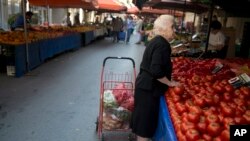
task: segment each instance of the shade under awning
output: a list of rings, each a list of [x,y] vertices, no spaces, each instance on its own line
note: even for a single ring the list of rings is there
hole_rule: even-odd
[[[98,6],[97,4],[97,0],[93,0],[89,1],[85,0],[28,0],[30,4],[30,5],[37,6],[41,6],[46,7],[48,6],[52,8],[77,8],[90,9],[94,9]]]
[[[127,13],[130,14],[136,14],[140,12],[138,8],[136,6],[134,7],[128,8]]]
[[[208,6],[200,3],[191,2],[190,0],[159,0],[152,0],[145,3],[144,2],[144,6],[156,8],[161,9],[172,9],[181,11],[185,11],[197,13],[202,13],[208,11]]]
[[[143,7],[141,11],[142,14],[167,14],[172,15],[178,17],[182,17],[183,16],[183,12],[173,10],[165,9],[156,9],[149,7]]]
[[[131,0],[119,0],[119,2],[120,2],[125,6],[127,7],[127,13],[130,14],[136,14],[140,12],[140,11],[137,6],[134,5],[134,2],[133,4]]]
[[[99,11],[108,12],[120,12],[125,11],[128,9],[126,8],[128,7],[124,6],[117,1],[115,0],[98,0],[98,6],[97,10]]]

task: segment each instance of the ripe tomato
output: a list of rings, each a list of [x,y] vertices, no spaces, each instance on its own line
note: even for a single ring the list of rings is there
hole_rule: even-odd
[[[209,86],[205,89],[209,92],[214,93],[214,89],[210,86]]]
[[[213,98],[213,103],[216,105],[218,105],[220,101],[220,97],[218,95],[214,95]]]
[[[230,93],[233,92],[234,89],[233,86],[232,86],[228,84],[225,86],[225,90]]]
[[[190,99],[185,101],[185,105],[186,109],[190,109],[188,108],[194,105],[194,104],[192,100]]]
[[[181,131],[177,131],[177,134],[176,134],[179,141],[186,141],[186,138],[185,133],[184,135]]]
[[[250,88],[246,87],[241,87],[240,89],[243,94],[247,96],[249,96],[250,92]]]
[[[234,119],[230,117],[225,117],[222,122],[224,123],[224,128],[228,129],[229,131],[230,125],[234,125],[235,123],[234,124]]]
[[[202,111],[200,107],[196,106],[190,106],[188,110],[190,111],[188,112],[193,112],[198,114],[201,115]]]
[[[190,122],[197,123],[199,121],[200,117],[201,116],[197,113],[191,112],[189,114],[188,112],[187,118]]]
[[[231,96],[229,92],[225,92],[223,95],[223,99],[228,102],[229,101],[231,101]]]
[[[182,86],[175,86],[173,89],[174,93],[178,95],[180,95],[184,93],[184,87]]]
[[[247,108],[246,107],[242,105],[243,106],[237,106],[236,109],[235,115],[238,116],[242,116],[243,112],[244,114]]]
[[[246,104],[244,99],[237,98],[233,98],[235,99],[233,100],[235,104],[237,104],[239,106],[244,106]]]
[[[206,79],[208,82],[212,82],[213,80],[213,76],[211,75],[206,75]]]
[[[241,116],[236,116],[238,117],[234,117],[234,120],[235,124],[246,124],[246,122],[245,118]]]
[[[194,97],[194,104],[195,104],[200,107],[201,107],[201,108],[205,106],[205,102],[203,98],[198,97]]]
[[[229,130],[223,130],[220,136],[221,140],[224,141],[229,141],[230,139],[230,134]]]
[[[220,122],[222,122],[224,118],[222,114],[220,114],[218,115]]]
[[[205,116],[209,116],[210,115],[214,113],[210,110],[208,109],[207,109],[206,109],[203,111]]]
[[[195,124],[190,122],[185,122],[181,123],[181,126],[180,127],[183,134],[184,134],[190,129],[194,129],[195,128]]]
[[[207,134],[203,134],[202,137],[205,141],[212,141],[212,137],[211,136]]]
[[[237,98],[241,93],[242,92],[238,89],[237,88],[234,92],[234,94]]]
[[[213,100],[212,96],[208,95],[206,95],[204,99],[207,105],[213,105]]]
[[[175,105],[177,113],[180,115],[184,112],[186,111],[186,109],[184,105],[180,103],[176,103],[176,105]]]
[[[215,122],[213,123],[208,124],[207,128],[208,134],[214,137],[218,136],[220,134],[221,130],[221,125],[218,123]]]
[[[193,75],[192,78],[192,82],[194,83],[198,83],[200,81],[200,77],[197,75]]]
[[[202,133],[206,133],[207,124],[204,122],[199,122],[197,125],[197,129]]]
[[[198,131],[194,129],[191,129],[187,131],[185,135],[186,135],[186,139],[189,141],[198,141],[196,140],[200,139],[200,135]]]
[[[180,101],[180,99],[181,99],[179,95],[174,95],[172,98],[173,102],[175,102],[175,103]]]
[[[218,122],[219,122],[219,117],[218,116],[214,114],[211,114],[207,116],[206,119],[207,124]]]
[[[216,92],[220,94],[223,93],[223,88],[219,85],[215,85],[214,83],[213,87],[215,91]]]
[[[221,139],[220,137],[217,137],[213,138],[213,141],[224,141],[222,140]]]
[[[246,121],[247,124],[250,124],[250,115],[245,113],[243,116],[243,117]]]
[[[228,106],[223,106],[225,107],[221,107],[221,110],[224,116],[227,117],[225,116],[231,117],[235,114],[235,110],[232,108]]]
[[[200,122],[205,122],[206,121],[206,117],[202,115],[200,117]]]

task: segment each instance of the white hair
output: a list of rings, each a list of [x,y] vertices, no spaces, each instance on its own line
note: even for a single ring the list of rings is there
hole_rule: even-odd
[[[172,38],[173,34],[173,32],[174,32],[172,27],[174,23],[174,17],[170,15],[162,15],[160,16],[156,19],[154,23],[153,34],[156,35],[164,35],[164,37],[168,38]]]
[[[170,15],[162,15],[160,16],[155,20],[154,24],[154,28],[157,29],[164,29],[168,28],[172,26],[174,22],[174,17]]]

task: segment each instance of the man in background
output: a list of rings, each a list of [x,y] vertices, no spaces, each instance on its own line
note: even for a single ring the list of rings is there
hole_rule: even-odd
[[[24,25],[25,21],[24,23],[24,18],[22,14],[19,14],[15,19],[13,24],[11,25],[11,29],[12,31],[18,29],[24,29]],[[27,11],[25,15],[26,22],[27,26],[27,29],[32,29],[31,24],[31,19],[33,15],[33,12],[29,11]]]

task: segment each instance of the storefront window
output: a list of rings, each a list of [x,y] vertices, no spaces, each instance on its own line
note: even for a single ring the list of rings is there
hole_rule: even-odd
[[[8,0],[8,13],[11,14],[19,13],[21,10],[20,8],[21,0]]]

